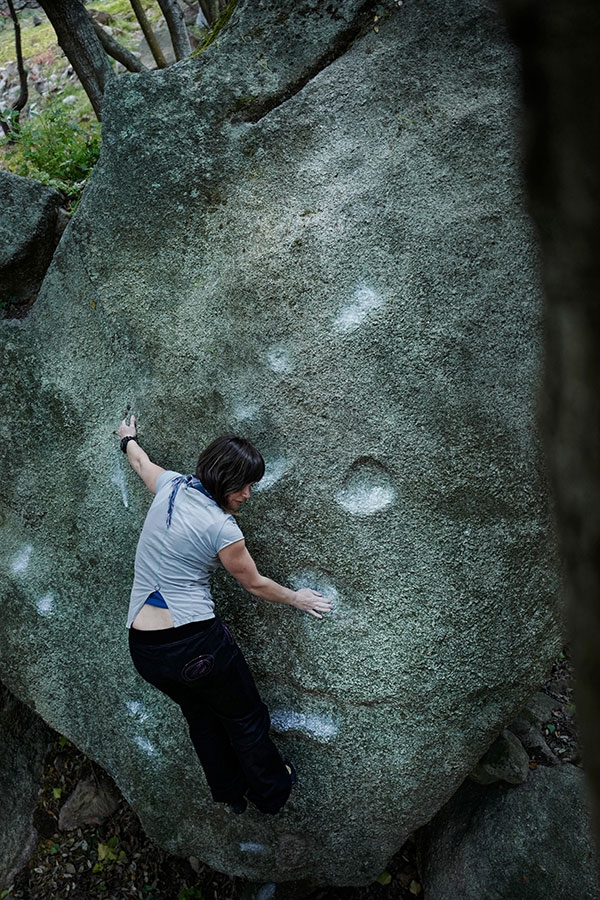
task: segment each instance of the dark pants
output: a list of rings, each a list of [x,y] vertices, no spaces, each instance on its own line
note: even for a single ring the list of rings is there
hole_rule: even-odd
[[[278,751],[269,736],[270,720],[268,710],[260,698],[251,673],[240,649],[224,624],[218,618],[158,631],[143,631],[130,628],[129,643],[134,665],[141,676],[168,696],[180,706],[188,723],[190,736],[205,773],[214,801],[238,803],[244,795],[264,813],[276,813],[284,806],[291,789],[291,778]]]

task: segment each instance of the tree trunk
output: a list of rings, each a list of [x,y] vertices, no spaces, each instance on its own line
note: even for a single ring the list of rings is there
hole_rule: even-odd
[[[158,67],[163,68],[167,68],[167,63],[160,47],[143,9],[140,0],[129,0],[142,30],[147,43]]]
[[[600,9],[596,0],[501,0],[514,39],[521,50],[527,137],[527,183],[531,208],[541,240],[545,295],[546,383],[546,446],[555,492],[558,524],[564,559],[576,677],[577,710],[582,732],[584,765],[594,795],[596,832],[600,839],[600,600],[600,119],[597,108],[600,91]]]
[[[177,0],[157,0],[166,20],[175,53],[176,59],[180,60],[188,57],[191,52],[191,46],[185,22],[183,13]]]
[[[97,118],[101,120],[103,97],[105,88],[114,75],[109,59],[96,33],[91,18],[80,0],[38,0],[46,13],[55,31],[60,45],[69,60],[89,98]]]
[[[8,0],[8,5],[11,18],[13,22],[15,39],[15,46],[20,83],[20,92],[18,97],[12,106],[11,111],[17,113],[16,117],[11,117],[11,121],[8,123],[0,119],[0,125],[7,136],[14,131],[14,126],[19,120],[19,114],[27,102],[28,96],[27,74],[23,62],[20,26],[13,2],[13,0]]]
[[[199,0],[202,11],[211,28],[214,26],[220,14],[220,9],[219,0]]]
[[[122,64],[128,71],[137,73],[150,71],[143,64],[140,59],[121,45],[103,28],[101,24],[93,20],[94,29],[102,45],[107,53],[113,58]]]

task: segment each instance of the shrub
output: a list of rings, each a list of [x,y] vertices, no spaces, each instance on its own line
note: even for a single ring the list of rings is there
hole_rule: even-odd
[[[85,184],[98,158],[100,149],[100,126],[94,121],[82,123],[75,121],[61,103],[55,101],[37,114],[32,114],[23,122],[10,140],[4,138],[6,167],[14,173],[35,179],[60,191],[72,201],[78,200]]]

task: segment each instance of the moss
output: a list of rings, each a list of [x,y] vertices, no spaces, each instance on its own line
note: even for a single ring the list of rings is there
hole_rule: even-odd
[[[232,112],[237,112],[250,106],[256,101],[258,95],[241,95],[236,97],[233,104]]]
[[[204,30],[204,36],[197,47],[190,56],[197,57],[207,49],[218,37],[221,32],[228,24],[238,0],[231,0],[212,28]]]

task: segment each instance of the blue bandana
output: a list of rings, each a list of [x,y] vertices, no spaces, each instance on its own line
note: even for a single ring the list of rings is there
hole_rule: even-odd
[[[177,494],[182,484],[187,488],[191,488],[200,492],[216,503],[211,494],[207,491],[199,480],[195,476],[191,475],[181,475],[171,480],[171,492],[169,497],[166,521],[166,527],[169,528],[171,523],[173,510]]]

